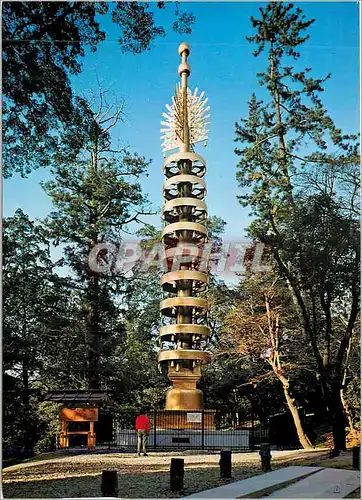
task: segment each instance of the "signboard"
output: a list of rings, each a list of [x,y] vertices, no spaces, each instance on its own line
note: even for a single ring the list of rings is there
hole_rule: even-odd
[[[187,422],[194,423],[201,423],[202,421],[202,413],[187,413]]]
[[[88,422],[93,421],[98,421],[98,408],[72,408],[74,409],[66,408],[61,408],[60,410],[59,417],[60,421],[68,421],[73,422],[80,421],[84,421]]]

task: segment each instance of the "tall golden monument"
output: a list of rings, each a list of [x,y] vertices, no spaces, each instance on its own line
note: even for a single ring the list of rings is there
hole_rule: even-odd
[[[167,363],[169,378],[174,386],[168,390],[166,397],[166,410],[203,410],[203,392],[195,387],[201,375],[201,365],[210,361],[210,354],[202,349],[210,335],[210,330],[205,324],[208,307],[208,301],[198,295],[206,289],[208,280],[208,269],[204,257],[204,246],[207,241],[207,207],[203,200],[206,194],[206,185],[203,178],[206,170],[205,160],[194,152],[194,144],[207,141],[208,107],[202,91],[199,95],[197,87],[193,93],[188,87],[188,80],[191,70],[187,61],[190,51],[188,44],[182,43],[179,47],[181,62],[178,70],[181,80],[176,89],[171,106],[166,105],[167,113],[163,113],[165,120],[161,122],[162,126],[163,151],[171,153],[166,159],[164,165],[165,181],[163,185],[163,195],[165,202],[163,209],[164,228],[162,234],[167,268],[161,280],[162,289],[170,295],[160,302],[160,310],[167,319],[167,324],[161,328],[159,333],[162,345],[162,349],[159,356],[159,363]]]

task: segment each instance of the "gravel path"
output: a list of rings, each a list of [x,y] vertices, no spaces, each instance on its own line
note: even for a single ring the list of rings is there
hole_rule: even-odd
[[[228,482],[243,479],[260,473],[260,459],[257,452],[241,453],[232,453],[232,470],[233,478],[229,480],[220,480],[219,453],[202,453],[183,452],[179,453],[151,453],[146,457],[140,457],[130,454],[115,453],[97,454],[72,454],[56,453],[44,454],[36,459],[3,469],[3,498],[44,498],[79,497],[100,497],[101,470],[118,470],[119,498],[171,498],[185,496],[200,491],[222,485]],[[171,492],[169,488],[169,470],[171,457],[184,457],[185,465],[184,490],[178,493]],[[274,468],[285,465],[295,459],[308,455],[300,451],[272,452]]]

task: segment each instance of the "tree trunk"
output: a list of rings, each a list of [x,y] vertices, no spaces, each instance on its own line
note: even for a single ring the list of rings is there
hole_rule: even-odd
[[[321,356],[317,344],[315,332],[311,329],[309,321],[309,316],[300,291],[297,286],[294,285],[292,277],[290,273],[278,254],[279,253],[275,253],[276,259],[284,275],[289,281],[296,299],[304,321],[304,328],[307,338],[311,343],[316,361],[318,366],[318,370],[320,377],[322,393],[328,412],[333,431],[334,449],[335,454],[346,450],[345,419],[345,415],[341,397],[342,379],[340,370],[334,368],[330,365],[324,367],[324,361]]]
[[[290,396],[289,391],[289,387],[283,384],[283,389],[287,404],[293,419],[295,427],[297,432],[298,438],[300,443],[304,449],[310,449],[313,447],[309,439],[305,433],[301,422],[297,407],[294,402],[294,399]]]
[[[22,375],[23,395],[22,393],[23,406],[21,414],[22,424],[23,437],[22,444],[25,450],[32,450],[34,446],[34,428],[32,422],[32,417],[30,409],[29,384],[29,360],[27,356],[24,356],[22,363]]]
[[[274,372],[279,381],[282,383],[284,395],[290,412],[292,416],[298,437],[300,443],[304,449],[309,449],[313,448],[313,447],[309,439],[305,433],[301,422],[297,407],[296,406],[294,400],[291,396],[289,390],[289,381],[287,377],[283,375],[282,371],[273,363],[272,366]]]
[[[343,406],[341,400],[339,391],[332,395],[333,402],[332,419],[332,423],[334,446],[334,452],[338,453],[341,451],[346,451],[346,443],[345,420],[345,416]]]
[[[279,166],[287,182],[287,199],[292,208],[294,204],[293,197],[293,187],[290,180],[288,165],[288,158],[287,147],[285,141],[285,132],[284,125],[282,121],[281,107],[280,104],[281,99],[280,94],[275,83],[273,83],[273,91],[272,89],[275,109],[275,118],[276,128],[279,144]],[[273,82],[275,76],[278,72],[278,68],[272,47],[271,51],[272,53],[270,60],[270,81]]]
[[[329,370],[322,373],[321,382],[332,426],[334,446],[333,452],[337,455],[341,451],[346,451],[346,434],[345,430],[346,422],[345,414],[341,397],[341,377]]]
[[[22,375],[23,395],[23,404],[24,404],[27,409],[29,405],[29,380],[28,363],[26,358],[23,358],[22,367]]]
[[[350,431],[350,434],[357,438],[359,433],[357,429],[355,429],[350,411],[349,406],[346,401],[344,395],[344,391],[347,386],[347,373],[348,363],[352,345],[352,334],[350,337],[346,354],[345,362],[343,371],[343,375],[340,393],[341,400],[344,410]]]
[[[340,392],[340,395],[342,404],[345,414],[348,424],[350,430],[350,434],[357,437],[359,433],[358,432],[358,431],[354,426],[349,406],[344,398],[343,387]]]
[[[100,333],[99,328],[99,312],[98,308],[99,294],[98,277],[89,277],[88,300],[87,299],[89,310],[87,320],[87,346],[88,384],[88,389],[100,389],[99,372],[99,337]]]

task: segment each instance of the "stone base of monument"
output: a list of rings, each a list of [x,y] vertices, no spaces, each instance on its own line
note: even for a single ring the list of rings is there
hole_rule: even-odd
[[[246,429],[236,430],[207,430],[201,431],[179,429],[151,429],[148,441],[148,447],[149,451],[196,450],[212,450],[217,451],[234,449],[235,451],[250,450],[250,430]],[[116,433],[116,446],[121,449],[136,450],[137,446],[137,438],[134,430],[127,429],[123,429]]]
[[[176,429],[205,430],[215,430],[215,420],[216,410],[204,410],[200,411],[194,410],[158,410],[150,414],[151,426],[159,430],[164,429]]]

